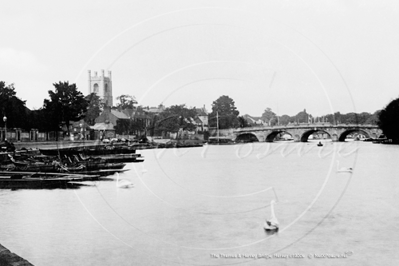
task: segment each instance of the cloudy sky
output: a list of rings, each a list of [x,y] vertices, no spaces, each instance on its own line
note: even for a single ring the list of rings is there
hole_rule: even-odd
[[[5,1],[0,10],[0,80],[14,84],[19,97],[27,101],[27,106],[32,109],[40,108],[55,82],[64,81],[75,83],[84,94],[88,93],[88,71],[112,71],[114,102],[117,95],[126,94],[134,95],[141,105],[148,106],[183,104],[210,109],[212,102],[222,95],[228,95],[233,98],[240,113],[260,116],[265,108],[269,107],[278,114],[293,115],[304,109],[315,116],[335,112],[373,112],[384,107],[389,101],[399,96],[399,5],[394,1],[318,1],[277,1],[205,0],[89,1],[39,1]]]

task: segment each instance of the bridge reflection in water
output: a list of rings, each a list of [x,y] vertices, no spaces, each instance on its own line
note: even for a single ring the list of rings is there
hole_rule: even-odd
[[[346,137],[351,134],[356,133],[362,134],[367,138],[377,138],[382,134],[382,130],[378,126],[374,125],[341,124],[335,125],[327,123],[322,124],[297,124],[282,126],[265,126],[241,128],[233,130],[233,138],[237,141],[247,141],[272,142],[279,134],[283,133],[291,135],[294,141],[299,142],[306,142],[313,133],[320,133],[327,134],[332,141],[345,141]]]

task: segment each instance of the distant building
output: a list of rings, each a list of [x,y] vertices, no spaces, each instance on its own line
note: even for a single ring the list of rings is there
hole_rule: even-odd
[[[95,119],[95,123],[110,123],[114,126],[116,126],[118,120],[121,119],[125,119],[129,120],[130,119],[128,115],[122,112],[115,109],[113,109],[110,107],[106,107],[100,115],[100,116]]]
[[[108,71],[108,77],[106,77],[103,69],[101,76],[97,76],[97,71],[94,72],[94,76],[91,75],[91,71],[89,69],[88,71],[88,78],[89,94],[92,93],[96,93],[102,100],[106,105],[107,106],[113,106],[112,84],[112,82],[111,71]]]
[[[267,123],[260,118],[262,117],[254,117],[247,114],[246,114],[243,116],[244,118],[250,126],[267,125]]]
[[[155,115],[158,114],[162,113],[165,109],[165,107],[161,104],[157,107],[143,107],[143,110],[149,114]]]
[[[106,107],[100,115],[100,116],[95,119],[96,125],[95,123],[94,127],[98,124],[107,124],[112,125],[114,129],[120,119],[126,121],[126,123],[140,125],[141,130],[136,130],[132,133],[136,135],[141,135],[145,134],[145,129],[150,125],[151,121],[151,115],[149,115],[147,110],[141,107],[139,107],[132,109],[126,109],[120,110],[116,108]]]
[[[197,117],[195,119],[195,123],[197,127],[197,132],[199,131],[206,132],[204,131],[209,131],[208,114],[207,110],[206,110],[205,106],[202,108],[196,108],[197,113]]]
[[[154,124],[157,120],[157,116],[163,112],[166,108],[161,104],[157,107],[144,107],[140,106],[133,108],[120,109],[113,107],[105,107],[103,111],[95,120],[95,125],[90,128],[96,131],[101,130],[109,132],[115,132],[115,134],[128,134],[132,134],[137,136],[148,135],[154,135]],[[194,124],[196,126],[195,130],[189,133],[185,131],[185,134],[195,134],[209,131],[208,118],[208,114],[204,106],[203,108],[196,108],[197,115],[192,118],[186,118],[187,122]],[[121,121],[121,126],[117,126],[119,121]],[[165,132],[165,136],[169,134],[171,132]],[[96,139],[100,135],[96,132]]]
[[[79,121],[71,121],[70,124],[70,134],[73,135],[75,140],[78,139],[90,139],[90,127],[83,119]]]

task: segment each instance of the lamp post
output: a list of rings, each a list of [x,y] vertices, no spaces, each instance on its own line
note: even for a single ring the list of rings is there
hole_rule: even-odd
[[[4,114],[3,120],[5,124],[5,140],[7,140],[7,128],[6,124],[7,118]]]

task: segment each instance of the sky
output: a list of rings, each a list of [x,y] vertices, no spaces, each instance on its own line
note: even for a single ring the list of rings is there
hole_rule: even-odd
[[[208,0],[182,0],[76,1],[39,1],[5,1],[0,10],[0,80],[14,85],[19,98],[26,100],[27,108],[36,109],[42,107],[44,98],[49,98],[48,91],[54,89],[53,83],[65,80],[75,84],[84,95],[88,95],[88,70],[101,74],[101,70],[111,71],[114,102],[119,95],[126,94],[134,96],[140,105],[149,106],[184,104],[189,107],[205,107],[209,112],[213,102],[222,95],[227,95],[235,101],[235,105],[242,115],[260,116],[267,107],[279,115],[287,114],[292,116],[304,110],[316,117],[335,112],[374,112],[385,107],[389,102],[399,96],[399,4],[394,1],[347,0],[323,1]]]

